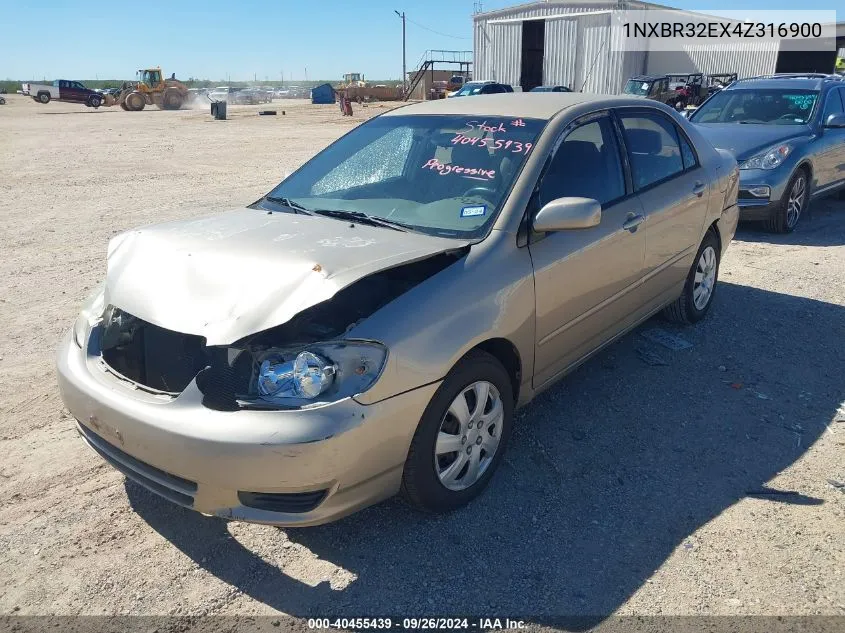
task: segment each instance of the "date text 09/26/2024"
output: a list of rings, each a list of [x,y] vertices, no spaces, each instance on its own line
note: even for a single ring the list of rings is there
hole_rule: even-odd
[[[525,622],[519,619],[478,617],[474,618],[418,617],[391,618],[387,617],[353,617],[349,618],[337,617],[311,618],[307,621],[308,628],[317,630],[324,629],[385,630],[517,630],[525,627]]]

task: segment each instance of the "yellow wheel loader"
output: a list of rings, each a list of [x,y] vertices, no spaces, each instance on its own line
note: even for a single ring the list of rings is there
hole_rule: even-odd
[[[164,79],[160,66],[155,68],[141,69],[137,72],[138,78],[137,82],[124,84],[122,91],[110,105],[117,104],[123,109],[129,111],[142,111],[146,105],[156,105],[159,109],[176,110],[189,101],[189,91],[183,83],[175,79],[175,75],[168,79]]]

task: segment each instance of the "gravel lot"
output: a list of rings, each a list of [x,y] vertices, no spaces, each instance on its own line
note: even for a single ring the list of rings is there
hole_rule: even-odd
[[[326,527],[286,530],[203,517],[157,498],[126,480],[83,445],[58,397],[52,354],[90,288],[104,276],[106,240],[127,228],[250,203],[320,148],[381,107],[357,108],[351,121],[335,107],[276,101],[277,117],[257,117],[258,107],[231,107],[228,122],[212,121],[206,110],[168,112],[151,109],[137,113],[53,103],[44,106],[14,94],[0,110],[0,327],[0,614],[289,614],[293,616],[461,613],[519,615],[534,623],[553,615],[845,614],[845,487],[845,370],[845,201],[821,200],[792,236],[775,236],[744,226],[724,260],[715,307],[702,325],[682,330],[655,319],[609,348],[521,412],[505,462],[486,493],[469,507],[447,516],[428,518],[393,500]],[[693,343],[689,349],[672,351],[641,336],[660,327]]]

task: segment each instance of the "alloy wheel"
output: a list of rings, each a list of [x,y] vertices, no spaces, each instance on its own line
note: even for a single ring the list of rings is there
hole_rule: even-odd
[[[799,174],[794,183],[789,194],[787,206],[787,227],[790,229],[794,228],[798,221],[805,203],[804,199],[806,192],[806,179],[803,174]]]
[[[434,460],[435,470],[442,485],[453,491],[465,490],[477,482],[491,464],[499,446],[504,418],[504,411],[499,391],[491,382],[477,381],[461,390],[450,405],[441,422],[434,450]]]
[[[717,260],[715,251],[713,247],[709,245],[701,252],[696,268],[693,286],[693,301],[697,310],[703,310],[707,305],[712,295],[716,280],[716,276]]]

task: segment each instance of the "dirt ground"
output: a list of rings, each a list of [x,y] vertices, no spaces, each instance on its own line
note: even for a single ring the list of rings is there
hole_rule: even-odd
[[[107,239],[132,227],[250,203],[323,146],[382,108],[357,108],[351,121],[335,107],[276,101],[277,117],[257,116],[258,106],[231,107],[229,121],[215,121],[203,110],[135,113],[54,103],[43,105],[13,94],[0,109],[0,506],[0,614],[289,614],[294,616],[462,613],[516,615],[536,624],[553,615],[664,614],[845,615],[845,251],[845,201],[822,200],[793,235],[776,236],[743,226],[723,262],[716,304],[703,324],[679,329],[654,319],[602,353],[519,413],[508,455],[485,495],[461,511],[442,517],[421,516],[395,499],[323,528],[288,530],[206,518],[154,497],[119,474],[84,446],[57,394],[53,351],[92,286],[104,276]],[[684,337],[692,347],[672,351],[642,336],[658,327]]]

